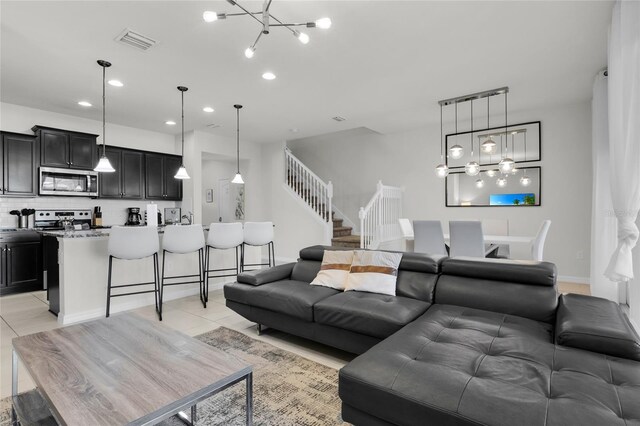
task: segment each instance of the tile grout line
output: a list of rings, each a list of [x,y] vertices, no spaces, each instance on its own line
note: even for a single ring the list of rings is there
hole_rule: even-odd
[[[0,318],[12,331],[16,336],[20,336],[19,335],[7,321],[1,316],[0,317]]]

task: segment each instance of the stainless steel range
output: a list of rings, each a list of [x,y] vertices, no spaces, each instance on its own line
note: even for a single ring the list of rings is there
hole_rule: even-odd
[[[37,229],[56,230],[61,230],[78,225],[85,229],[89,229],[91,226],[91,222],[92,214],[90,209],[50,209],[45,210],[35,210],[35,220],[34,224]]]

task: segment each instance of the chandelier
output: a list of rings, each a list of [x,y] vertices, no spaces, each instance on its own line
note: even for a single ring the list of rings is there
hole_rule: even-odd
[[[262,28],[259,33],[253,44],[248,47],[244,52],[246,58],[252,58],[255,53],[257,44],[262,36],[269,34],[271,27],[283,27],[288,30],[303,44],[307,44],[310,40],[307,34],[294,29],[294,27],[301,27],[327,29],[331,27],[332,23],[330,19],[325,17],[312,22],[296,23],[285,23],[270,13],[270,6],[273,0],[264,0],[262,11],[251,12],[234,0],[227,0],[231,5],[239,7],[243,12],[233,13],[217,13],[213,11],[204,11],[203,16],[204,22],[213,22],[217,20],[227,19],[227,17],[236,16],[249,16],[258,22]]]

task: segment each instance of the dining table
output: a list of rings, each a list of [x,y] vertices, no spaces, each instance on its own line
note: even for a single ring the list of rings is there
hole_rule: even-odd
[[[484,242],[487,244],[505,245],[516,244],[523,244],[528,245],[532,244],[535,240],[536,236],[525,236],[503,235],[484,235]],[[444,234],[445,242],[449,242],[450,238],[449,234]]]

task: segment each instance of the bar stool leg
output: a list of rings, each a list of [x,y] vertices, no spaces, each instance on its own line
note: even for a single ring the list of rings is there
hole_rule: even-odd
[[[158,253],[153,254],[154,264],[154,283],[156,302],[156,310],[158,314],[160,322],[162,320],[162,289],[160,284],[159,275],[159,258]]]
[[[201,296],[201,300],[205,309],[208,299],[208,288],[206,288],[203,272],[203,249],[198,249],[199,271],[199,282],[200,292],[204,297]]]
[[[236,273],[236,277],[240,272],[239,258],[238,254],[239,256],[238,250],[239,252],[239,246],[236,246],[235,249],[235,257]]]
[[[204,279],[205,287],[207,287],[208,289],[209,277],[209,265],[210,247],[207,245],[205,249],[204,258]],[[204,295],[202,292],[201,297],[201,299],[204,303]]]
[[[163,250],[163,257],[162,272],[160,281],[159,285],[160,291],[159,314],[159,318],[161,322],[162,320],[162,305],[163,301],[164,285],[165,270],[166,260],[166,250]]]
[[[110,315],[110,302],[111,294],[112,272],[112,263],[113,257],[109,256],[108,276],[107,291],[106,317],[108,318]]]
[[[240,271],[243,272],[244,272],[244,267],[245,263],[244,258],[245,250],[245,243],[243,242],[240,247],[240,253],[241,251],[240,258]]]

